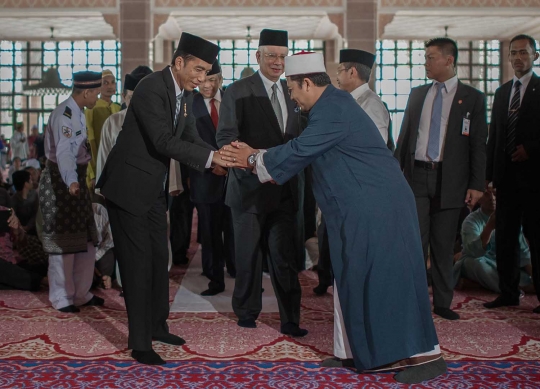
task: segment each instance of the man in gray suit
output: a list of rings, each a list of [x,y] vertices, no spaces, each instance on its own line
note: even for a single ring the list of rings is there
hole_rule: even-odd
[[[366,51],[353,49],[344,49],[340,51],[340,63],[337,70],[337,81],[340,89],[344,90],[350,93],[360,106],[374,122],[386,143],[388,143],[390,136],[389,132],[390,118],[388,111],[381,99],[375,92],[371,90],[368,84],[375,59],[375,55]]]
[[[460,212],[465,204],[472,208],[483,194],[485,180],[487,128],[485,98],[483,93],[460,82],[455,75],[458,51],[456,43],[449,38],[434,38],[425,44],[425,66],[427,75],[434,83],[412,88],[407,105],[395,154],[415,196],[425,258],[427,262],[429,246],[433,292],[434,313],[448,320],[459,320],[459,315],[450,309],[453,296],[453,249]]]
[[[297,175],[283,185],[263,184],[249,171],[230,169],[227,185],[225,203],[231,208],[235,243],[235,256],[237,273],[232,302],[233,309],[238,318],[238,326],[255,329],[257,319],[262,307],[262,252],[267,253],[269,271],[279,306],[282,333],[294,336],[305,336],[308,331],[299,327],[301,290],[298,278],[297,241],[296,236],[297,231],[296,214],[299,208],[299,185]],[[300,134],[300,114],[295,112],[294,105],[288,94],[285,81],[279,81],[284,71],[284,60],[288,53],[288,31],[266,30],[261,31],[257,56],[260,70],[251,76],[234,82],[226,90],[221,103],[218,128],[216,137],[218,146],[222,147],[236,140],[240,140],[256,147],[265,149],[285,143]]]

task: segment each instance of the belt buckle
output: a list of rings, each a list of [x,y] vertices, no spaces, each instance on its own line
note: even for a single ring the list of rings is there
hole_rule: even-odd
[[[436,162],[432,161],[428,161],[426,164],[426,170],[435,170],[436,168]]]

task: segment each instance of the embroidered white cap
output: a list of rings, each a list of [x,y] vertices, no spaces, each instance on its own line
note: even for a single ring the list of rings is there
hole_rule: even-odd
[[[303,51],[290,56],[285,57],[285,77],[304,74],[325,73],[326,71],[323,54],[318,52],[307,52]]]

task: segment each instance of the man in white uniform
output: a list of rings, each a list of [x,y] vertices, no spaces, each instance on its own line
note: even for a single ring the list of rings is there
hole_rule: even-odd
[[[78,306],[101,306],[105,301],[89,292],[93,279],[97,234],[89,192],[86,182],[86,172],[91,156],[87,138],[86,122],[83,108],[94,108],[101,86],[101,73],[85,71],[73,74],[73,91],[70,97],[59,105],[51,114],[45,133],[45,152],[47,159],[46,166],[41,176],[39,192],[40,207],[43,217],[43,249],[49,256],[49,298],[54,308],[66,313],[80,312]]]

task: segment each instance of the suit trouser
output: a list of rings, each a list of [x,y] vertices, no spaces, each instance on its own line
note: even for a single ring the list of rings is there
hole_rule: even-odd
[[[168,242],[166,213],[167,209],[163,191],[147,213],[137,216],[131,214],[110,201],[107,204],[112,233],[114,237],[115,251],[118,260],[127,312],[129,333],[128,347],[135,350],[148,351],[152,349],[152,337],[168,334],[167,320],[169,312]]]
[[[194,204],[190,200],[190,193],[185,184],[184,188],[185,190],[177,196],[172,197],[170,209],[170,241],[172,250],[173,262],[176,263],[180,262],[185,258],[191,242],[192,224]]]
[[[48,272],[49,286],[49,298],[54,308],[59,309],[72,305],[80,306],[88,302],[94,295],[89,291],[92,285],[95,262],[95,248],[90,241],[87,246],[87,252],[73,254],[53,255],[49,255],[49,268]]]
[[[224,250],[225,266],[226,264],[227,271],[232,277],[236,276],[235,254],[234,241],[233,225],[232,220],[231,209],[227,205],[223,205],[224,209],[223,214],[223,228]]]
[[[252,214],[232,209],[232,215],[234,230],[237,274],[232,302],[233,309],[238,318],[243,320],[250,319],[256,320],[262,309],[262,266],[261,241],[265,237],[269,254],[268,259],[269,271],[272,283],[277,299],[282,324],[291,323],[299,324],[300,314],[301,289],[298,277],[296,246],[296,213],[293,205],[292,198],[283,199],[278,209],[270,213],[262,214]]]
[[[453,249],[456,236],[457,225],[462,208],[441,209],[441,170],[428,170],[415,166],[414,171],[412,189],[415,197],[425,261],[427,261],[429,251],[431,263],[431,270],[433,293],[433,303],[435,307],[450,308],[453,296]]]
[[[523,227],[523,233],[529,244],[532,269],[532,277],[537,296],[540,302],[540,260],[539,256],[540,244],[540,192],[518,187],[519,186],[511,179],[497,187],[496,228],[496,251],[497,269],[499,276],[499,287],[503,297],[519,302],[520,267],[520,260],[515,254],[519,244],[519,236],[521,227]]]
[[[202,258],[203,268],[210,279],[209,288],[224,288],[224,241],[223,243],[224,209],[225,205],[222,202],[209,204],[196,204],[199,221],[199,231],[202,249]]]
[[[319,260],[317,266],[317,271],[320,285],[329,286],[332,284],[332,268],[330,256],[330,251],[329,247],[328,234],[326,228],[326,224],[323,216],[321,219],[321,223],[318,228],[317,233],[319,245]]]

